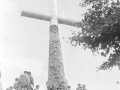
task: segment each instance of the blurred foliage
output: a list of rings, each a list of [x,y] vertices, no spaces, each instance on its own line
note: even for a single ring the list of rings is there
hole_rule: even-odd
[[[70,39],[71,43],[71,44],[75,46],[80,45],[82,45],[84,49],[91,49],[93,53],[99,53],[103,56],[109,55],[109,56],[108,60],[101,65],[99,66],[99,70],[105,70],[113,67],[114,66],[118,66],[119,70],[120,68],[120,1],[118,0],[83,0],[82,4],[81,2],[80,5],[82,7],[89,7],[86,12],[85,14],[84,12],[84,18],[77,24],[78,28],[80,28],[82,29],[78,32],[76,34],[76,31]],[[74,45],[73,43],[74,41]]]

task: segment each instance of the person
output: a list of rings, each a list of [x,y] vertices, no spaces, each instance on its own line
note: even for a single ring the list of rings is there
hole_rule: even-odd
[[[68,86],[68,90],[71,90],[71,88],[72,87]]]
[[[86,85],[82,85],[83,90],[86,90]]]
[[[39,90],[39,85],[36,85],[36,90]]]
[[[19,87],[18,82],[18,78],[15,78],[14,89],[17,90],[18,90]]]
[[[78,84],[78,88],[75,90],[82,90],[81,84]]]
[[[9,90],[13,90],[13,87],[11,86],[7,89]]]
[[[30,79],[30,89],[33,89],[34,85],[34,80],[33,76],[32,76],[30,71],[28,72],[27,73]]]
[[[18,81],[19,86],[19,90],[28,90],[29,88],[30,83],[30,79],[27,73],[27,71],[24,71],[24,74],[21,74]]]
[[[50,90],[50,86],[47,85],[47,84],[46,82],[47,87],[47,90]]]

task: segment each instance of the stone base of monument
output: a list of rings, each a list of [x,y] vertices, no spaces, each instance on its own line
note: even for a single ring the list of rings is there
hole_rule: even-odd
[[[47,89],[49,90],[67,90],[68,83],[67,80],[62,81],[64,80],[52,80],[50,81],[49,81],[45,84],[47,84]],[[55,89],[53,89],[53,88],[54,88]]]

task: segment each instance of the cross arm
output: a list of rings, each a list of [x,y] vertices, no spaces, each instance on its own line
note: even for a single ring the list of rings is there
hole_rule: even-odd
[[[21,16],[23,16],[33,18],[42,20],[49,21],[51,20],[52,16],[43,14],[41,13],[34,13],[26,11],[22,11]],[[67,18],[57,17],[58,21],[58,23],[72,26],[77,26],[77,23],[79,23],[79,21]]]

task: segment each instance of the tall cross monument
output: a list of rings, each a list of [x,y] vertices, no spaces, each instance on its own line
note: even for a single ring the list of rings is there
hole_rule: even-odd
[[[23,10],[21,15],[24,16],[32,18],[40,19],[41,20],[50,21],[49,37],[49,56],[48,71],[48,80],[46,84],[47,85],[47,89],[49,90],[54,87],[56,89],[68,90],[67,89],[68,83],[65,77],[64,68],[62,56],[61,47],[59,36],[59,34],[58,23],[63,24],[74,26],[78,23],[78,21],[70,19],[63,18],[57,17],[57,4],[56,0],[49,0],[50,15],[46,15],[39,13],[35,13],[24,11]]]
[[[48,68],[49,66],[48,71],[48,80],[46,84],[47,84],[47,88],[48,90],[54,87],[56,89],[61,88],[65,90],[67,90],[67,80],[65,78],[64,67],[62,57],[61,46],[59,36],[58,24],[57,15],[57,4],[56,0],[49,0],[50,5],[49,9],[50,7],[50,13],[52,16],[51,20],[50,21],[51,26],[50,24],[49,37],[49,61]]]

